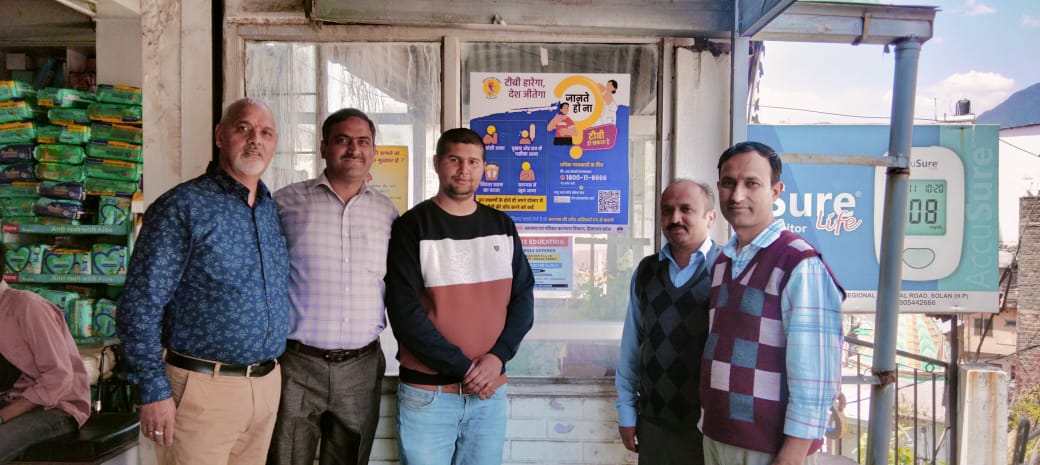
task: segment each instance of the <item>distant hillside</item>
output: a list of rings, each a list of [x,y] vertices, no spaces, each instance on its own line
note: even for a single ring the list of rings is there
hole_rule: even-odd
[[[1040,123],[1040,82],[1013,94],[1006,100],[990,110],[979,115],[976,121],[977,123],[998,124],[1003,128],[1027,125],[1036,123]]]

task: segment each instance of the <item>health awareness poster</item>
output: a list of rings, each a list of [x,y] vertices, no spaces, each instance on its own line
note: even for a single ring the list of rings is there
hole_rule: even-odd
[[[628,164],[629,104],[630,75],[623,74],[506,73],[470,73],[470,128],[483,136],[487,161],[483,180],[477,192],[477,201],[506,212],[513,218],[520,232],[532,233],[620,233],[627,229],[629,174]]]

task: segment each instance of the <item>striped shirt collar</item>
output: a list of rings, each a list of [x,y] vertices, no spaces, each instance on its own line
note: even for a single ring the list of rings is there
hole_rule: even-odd
[[[783,219],[777,219],[765,229],[748,244],[753,252],[767,247],[779,238],[780,234],[786,227]],[[730,258],[737,256],[738,238],[734,232],[723,248],[722,252]],[[745,252],[741,251],[742,255]]]
[[[694,251],[694,254],[700,254],[705,260],[713,245],[713,241],[710,237],[706,237],[705,239],[696,251]],[[661,261],[667,259],[678,266],[678,265],[672,253],[670,244],[666,243],[658,254]],[[693,261],[691,255],[691,264]]]
[[[306,181],[306,185],[309,189],[313,189],[319,186],[324,186],[330,191],[338,196],[327,176],[324,170],[317,177]],[[370,193],[371,188],[368,182],[366,180],[362,185],[355,197]]]

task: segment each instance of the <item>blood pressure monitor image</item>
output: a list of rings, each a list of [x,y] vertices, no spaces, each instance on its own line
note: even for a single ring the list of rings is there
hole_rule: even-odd
[[[902,280],[925,281],[942,279],[952,274],[960,263],[964,234],[965,175],[963,162],[955,152],[945,147],[912,147],[910,158],[910,175],[903,255]],[[874,240],[876,255],[880,263],[886,174],[884,166],[875,170]]]

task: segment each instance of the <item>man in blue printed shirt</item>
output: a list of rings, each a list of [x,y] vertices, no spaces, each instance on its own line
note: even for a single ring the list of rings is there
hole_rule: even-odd
[[[287,249],[274,200],[260,177],[273,158],[278,138],[272,113],[264,102],[243,98],[229,105],[215,131],[219,160],[210,163],[206,173],[166,192],[149,207],[130,263],[126,285],[117,314],[119,335],[125,347],[129,379],[139,393],[142,434],[156,443],[159,464],[264,464],[280,397],[280,370],[275,359],[283,353],[288,329],[289,273]]]

